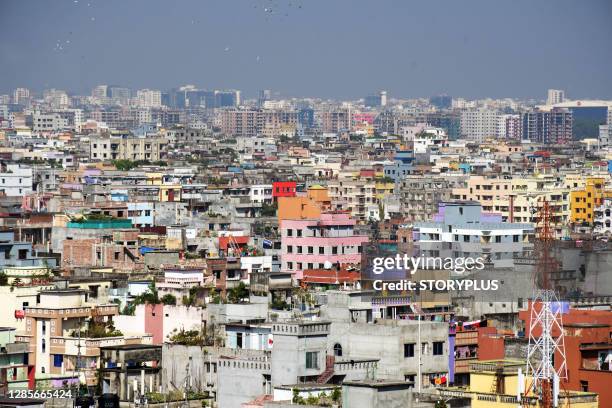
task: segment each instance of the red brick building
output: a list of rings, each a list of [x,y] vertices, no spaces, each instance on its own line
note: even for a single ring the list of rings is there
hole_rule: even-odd
[[[612,401],[612,363],[612,311],[604,310],[592,310],[570,309],[568,313],[563,314],[563,324],[567,371],[567,380],[561,382],[562,389],[594,392],[599,394],[599,400],[607,403]],[[528,310],[519,312],[519,318],[525,321],[526,335],[528,337],[530,315],[532,304]],[[559,356],[555,356],[555,362],[559,362]],[[558,330],[552,335],[559,335]]]

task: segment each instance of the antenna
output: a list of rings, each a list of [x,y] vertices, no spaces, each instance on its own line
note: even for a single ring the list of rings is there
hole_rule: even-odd
[[[539,204],[538,208],[532,210],[533,215],[538,214],[537,226],[539,226],[536,250],[538,254],[534,284],[534,294],[531,304],[526,372],[526,377],[531,379],[531,383],[526,389],[524,395],[531,393],[537,395],[541,398],[543,408],[558,407],[559,379],[567,379],[567,370],[562,320],[563,306],[559,300],[550,279],[553,271],[557,269],[559,263],[551,256],[553,236],[550,226],[551,210],[548,202],[545,198]],[[555,355],[557,362],[557,368],[555,368]]]

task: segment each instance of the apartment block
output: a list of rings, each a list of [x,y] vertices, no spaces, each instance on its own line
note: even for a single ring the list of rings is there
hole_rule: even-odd
[[[356,265],[361,263],[362,245],[368,241],[368,236],[355,235],[354,228],[357,222],[347,214],[337,213],[324,213],[315,219],[286,219],[280,221],[282,249],[281,258],[281,271],[294,273],[296,278],[300,280],[304,269],[329,269],[330,265]]]
[[[92,138],[90,141],[90,159],[95,160],[107,161],[114,160],[129,160],[136,161],[140,160],[157,161],[165,159],[167,154],[166,149],[169,142],[164,138],[142,138],[130,137],[124,138],[112,137],[110,138]]]

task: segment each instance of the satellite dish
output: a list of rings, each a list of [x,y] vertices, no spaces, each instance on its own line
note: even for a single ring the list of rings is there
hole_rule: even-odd
[[[332,268],[333,264],[328,260],[324,262],[324,269],[327,269],[328,270]]]

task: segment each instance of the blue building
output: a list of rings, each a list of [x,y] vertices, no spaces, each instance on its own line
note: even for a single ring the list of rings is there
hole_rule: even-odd
[[[392,178],[396,183],[401,180],[406,176],[410,174],[413,168],[412,163],[414,159],[413,152],[411,151],[397,151],[395,155],[393,164],[387,165],[384,166],[384,173],[385,177]]]
[[[32,245],[30,242],[20,242],[15,240],[14,233],[13,231],[4,231],[0,233],[0,251],[5,255],[0,257],[0,269],[4,267],[39,267],[46,266],[52,268],[56,266],[56,259],[49,257],[39,257],[34,255]]]

